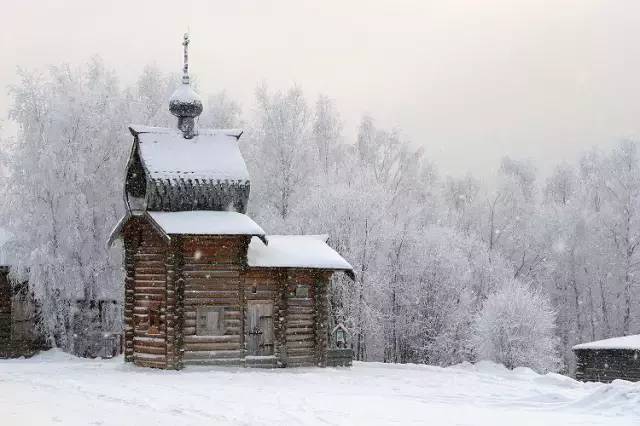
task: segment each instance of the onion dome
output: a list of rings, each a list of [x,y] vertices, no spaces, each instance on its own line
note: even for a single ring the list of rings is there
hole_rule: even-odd
[[[190,84],[181,84],[173,93],[170,98],[169,105],[169,109],[172,114],[177,117],[190,117],[194,118],[200,115],[203,109],[202,101],[199,95],[191,88]]]
[[[188,49],[189,39],[188,34],[185,34],[183,43],[184,49],[184,61],[182,83],[174,92],[171,96],[169,102],[169,110],[174,116],[178,117],[178,127],[183,133],[185,138],[189,139],[196,135],[195,122],[195,118],[199,116],[202,112],[203,108],[202,102],[200,96],[190,87],[190,79],[188,71]]]

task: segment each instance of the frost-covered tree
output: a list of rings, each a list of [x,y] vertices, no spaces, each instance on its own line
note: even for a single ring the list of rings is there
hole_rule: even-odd
[[[341,141],[342,123],[334,101],[325,95],[320,95],[316,101],[313,120],[312,133],[313,140],[317,150],[317,157],[321,164],[325,174],[329,173],[331,160],[335,160],[336,156],[333,152]]]
[[[450,365],[470,358],[469,333],[474,315],[479,309],[488,294],[494,290],[498,284],[510,278],[511,273],[505,262],[497,255],[489,251],[479,239],[465,236],[451,228],[432,225],[420,230],[406,232],[393,240],[388,261],[384,268],[392,274],[385,282],[386,292],[391,293],[389,302],[385,303],[382,309],[390,319],[390,340],[387,350],[390,360],[397,362],[422,362],[440,365]]]
[[[254,123],[250,133],[252,143],[247,150],[250,158],[260,161],[260,166],[252,169],[254,180],[257,184],[252,194],[259,203],[272,209],[281,220],[285,220],[292,209],[293,198],[306,181],[308,171],[305,167],[309,152],[311,113],[301,89],[294,87],[285,92],[270,93],[263,84],[256,91],[256,103]]]
[[[546,200],[552,202],[563,205],[567,205],[571,200],[576,192],[577,180],[574,169],[572,166],[566,163],[560,163],[554,170],[551,175],[547,180],[544,191]]]
[[[481,211],[481,185],[479,181],[471,175],[468,174],[462,178],[448,177],[443,186],[443,192],[444,212],[447,222],[457,229],[462,231],[466,234],[478,233],[479,215]]]
[[[503,364],[508,368],[529,367],[539,372],[557,371],[559,367],[559,358],[556,351],[557,341],[554,332],[555,313],[548,300],[540,291],[536,291],[516,280],[508,280],[496,292],[487,298],[473,325],[473,336],[471,340],[478,359],[489,360]]]
[[[605,225],[609,231],[615,254],[614,270],[621,285],[617,296],[623,303],[619,305],[621,321],[620,331],[622,335],[630,334],[632,325],[637,329],[637,324],[632,324],[633,319],[632,306],[637,304],[638,282],[637,276],[640,271],[638,267],[640,260],[640,169],[638,149],[638,145],[630,141],[625,141],[616,146],[610,156],[610,165],[605,182],[607,202],[604,213],[608,213]]]
[[[176,82],[179,78],[175,75],[169,75],[161,72],[157,66],[153,65],[147,65],[143,70],[134,87],[128,90],[124,95],[127,96],[132,115],[142,123],[151,124],[158,126],[164,126],[171,125],[175,122],[175,118],[169,112],[166,106],[167,100],[175,89]]]
[[[234,100],[223,90],[208,97],[207,105],[199,119],[199,124],[203,127],[210,128],[227,129],[238,128],[242,126],[241,109],[238,103]]]
[[[269,92],[264,85],[257,88],[255,100],[244,112],[226,92],[210,93],[200,127],[246,127],[240,144],[253,180],[249,213],[270,233],[327,233],[331,244],[355,267],[355,283],[337,273],[329,294],[331,324],[342,322],[350,329],[357,359],[393,362],[420,362],[446,365],[475,357],[470,337],[472,325],[482,306],[498,297],[496,291],[515,278],[528,284],[530,294],[546,294],[558,312],[555,331],[563,364],[571,374],[574,362],[571,346],[582,341],[640,332],[638,272],[640,231],[640,168],[636,142],[622,142],[610,148],[590,149],[574,163],[557,163],[549,176],[539,175],[531,162],[505,157],[498,165],[496,176],[483,180],[470,174],[462,177],[442,175],[422,150],[406,139],[400,129],[383,127],[370,116],[364,116],[357,125],[357,135],[351,139],[344,136],[338,105],[324,94],[310,104],[299,87]],[[29,279],[45,310],[47,332],[63,347],[68,347],[72,298],[122,297],[119,250],[105,251],[104,240],[121,213],[122,170],[131,138],[126,128],[129,122],[171,127],[176,124],[165,105],[178,79],[148,65],[131,87],[120,87],[115,76],[96,59],[81,71],[60,65],[45,73],[21,71],[19,84],[12,88],[12,118],[20,128],[17,138],[3,141],[2,162],[6,200],[1,209],[3,225],[15,234],[21,249],[13,273]]]
[[[117,299],[122,298],[120,258],[117,253],[108,251],[105,242],[111,228],[122,212],[120,179],[114,178],[122,174],[128,140],[123,124],[128,121],[126,104],[118,86],[116,77],[97,58],[80,71],[67,66],[53,67],[45,75],[34,72],[20,72],[21,82],[10,90],[13,98],[10,116],[19,126],[18,138],[8,148],[4,159],[8,175],[5,200],[2,210],[5,226],[15,235],[18,252],[13,272],[18,278],[28,279],[30,288],[42,305],[44,331],[52,342],[64,348],[71,344],[70,324],[76,299],[91,300],[102,297]]]

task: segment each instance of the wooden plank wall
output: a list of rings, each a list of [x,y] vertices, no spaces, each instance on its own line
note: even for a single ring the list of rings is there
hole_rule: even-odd
[[[184,310],[184,350],[183,361],[184,365],[197,364],[220,365],[241,365],[243,356],[243,322],[241,305],[242,301],[242,273],[245,268],[245,260],[249,237],[241,236],[238,237],[184,237],[183,244]],[[221,306],[225,308],[224,316],[225,334],[218,336],[196,336],[196,315],[198,306]]]
[[[166,368],[166,328],[165,324],[167,271],[166,264],[168,247],[166,242],[147,222],[139,222],[137,228],[140,237],[133,256],[135,270],[133,284],[134,288],[133,301],[134,305],[133,310],[134,335],[133,340],[133,359],[136,365],[161,368]],[[158,305],[160,310],[161,326],[157,334],[149,334],[149,308],[153,305]]]
[[[621,379],[631,381],[640,381],[640,350],[576,350],[577,361],[576,370],[576,379],[583,381],[594,381],[607,383],[617,379]]]

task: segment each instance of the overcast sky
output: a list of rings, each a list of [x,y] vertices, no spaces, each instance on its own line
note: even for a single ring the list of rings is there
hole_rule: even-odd
[[[342,113],[348,136],[352,136],[363,112],[372,114],[380,126],[401,128],[405,137],[424,147],[443,173],[485,173],[494,168],[502,155],[533,159],[541,166],[563,159],[572,160],[585,147],[640,136],[640,1],[636,0],[460,0],[256,1],[72,0],[66,1],[0,0],[3,18],[0,27],[0,115],[5,119],[9,101],[4,88],[15,80],[17,65],[30,68],[62,63],[81,64],[97,53],[127,82],[133,82],[146,63],[155,63],[164,71],[181,71],[181,37],[186,28],[191,32],[190,68],[197,76],[203,92],[225,89],[246,108],[251,105],[254,88],[262,79],[275,89],[298,83],[312,99],[321,91],[335,99]]]

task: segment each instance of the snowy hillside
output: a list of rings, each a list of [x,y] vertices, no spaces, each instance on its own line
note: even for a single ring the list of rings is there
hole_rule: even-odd
[[[308,369],[264,370],[192,368],[179,372],[142,369],[124,364],[120,358],[106,361],[77,359],[58,351],[50,351],[28,360],[0,360],[0,409],[4,425],[32,424],[105,425],[151,424],[156,425],[196,425],[229,424],[233,425],[390,424],[467,425],[637,425],[640,421],[640,383],[586,384],[555,374],[541,376],[527,369],[508,370],[492,363],[466,364],[445,368],[416,365],[392,365],[376,363],[358,363],[351,369]]]

